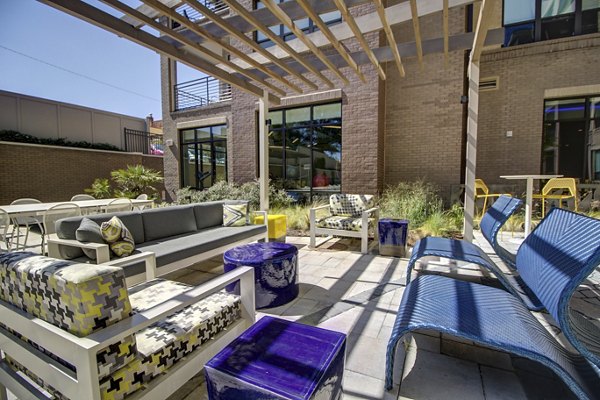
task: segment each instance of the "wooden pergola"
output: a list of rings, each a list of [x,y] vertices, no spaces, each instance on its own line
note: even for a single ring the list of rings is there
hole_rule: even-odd
[[[37,0],[132,41],[231,85],[259,99],[259,130],[261,198],[261,209],[268,210],[268,146],[266,123],[269,105],[279,105],[282,96],[312,91],[324,85],[330,88],[350,83],[348,77],[341,69],[348,70],[364,82],[366,78],[360,67],[366,64],[373,64],[380,79],[387,79],[382,63],[393,62],[402,78],[406,76],[402,58],[417,57],[421,66],[429,53],[444,53],[446,62],[450,51],[471,49],[468,68],[469,92],[465,187],[465,239],[472,240],[476,156],[479,71],[479,59],[484,46],[502,43],[503,29],[488,30],[497,0],[408,0],[386,8],[381,0],[294,0],[280,4],[272,0],[260,0],[265,8],[249,11],[235,0],[220,0],[237,14],[229,17],[197,0],[140,0],[141,6],[133,8],[118,0],[99,0],[114,9],[115,13],[109,13],[80,0]],[[479,2],[479,12],[474,17],[474,32],[449,35],[449,9]],[[424,40],[421,33],[420,18],[439,13],[442,37]],[[403,22],[412,22],[415,41],[401,42],[394,34],[392,27]],[[388,45],[372,48],[364,35],[382,30]],[[267,27],[284,24],[297,38],[286,42]],[[309,34],[304,33],[293,21],[309,17],[320,30]],[[344,21],[331,27],[322,20],[321,14],[338,10]],[[260,32],[273,42],[274,46],[264,49],[247,35],[255,31]],[[350,13],[351,8],[373,2],[375,12],[355,17]],[[200,20],[192,21],[185,12],[181,12],[182,4],[202,15]],[[350,52],[342,42],[354,39],[360,44],[360,51]],[[242,51],[229,42],[231,36],[253,52]],[[324,48],[335,48],[335,53],[325,54]],[[322,71],[328,71],[334,78],[327,78]]]

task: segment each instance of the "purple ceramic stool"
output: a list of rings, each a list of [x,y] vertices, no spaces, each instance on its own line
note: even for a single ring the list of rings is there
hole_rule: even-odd
[[[297,267],[297,248],[290,244],[274,242],[264,243],[260,242],[239,246],[224,252],[224,271],[228,272],[240,266],[249,266],[254,268],[255,278],[255,300],[257,309],[276,307],[288,303],[297,297],[299,290]],[[234,291],[239,294],[238,283],[227,287],[228,291]]]
[[[407,237],[409,221],[405,220],[391,219],[379,219],[378,224],[379,246],[379,254],[385,256],[405,257]]]
[[[270,399],[340,399],[342,394],[342,382],[344,369],[346,336],[340,333],[271,317],[265,316],[210,360],[205,366],[205,370],[209,399],[213,400]]]

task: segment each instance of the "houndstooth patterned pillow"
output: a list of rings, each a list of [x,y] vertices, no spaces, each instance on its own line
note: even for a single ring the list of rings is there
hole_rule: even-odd
[[[373,207],[373,195],[335,194],[330,196],[330,211],[332,216],[339,216],[360,217],[363,211],[365,211]]]

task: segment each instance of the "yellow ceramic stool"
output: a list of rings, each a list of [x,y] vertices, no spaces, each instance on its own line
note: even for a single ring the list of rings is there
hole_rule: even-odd
[[[287,215],[282,215],[270,214],[267,216],[268,232],[269,241],[286,242],[287,222]],[[260,224],[264,223],[264,217],[261,215],[257,215],[254,220],[254,224]]]

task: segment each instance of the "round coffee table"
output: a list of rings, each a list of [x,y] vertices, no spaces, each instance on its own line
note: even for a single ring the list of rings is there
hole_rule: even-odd
[[[274,242],[264,243],[260,242],[239,246],[224,252],[224,271],[228,272],[240,266],[249,266],[254,268],[255,274],[255,303],[257,309],[276,307],[288,303],[297,297],[299,290],[297,267],[297,257],[298,251],[296,247],[290,244]],[[238,282],[233,289],[239,294]],[[227,289],[231,291],[232,287]]]

